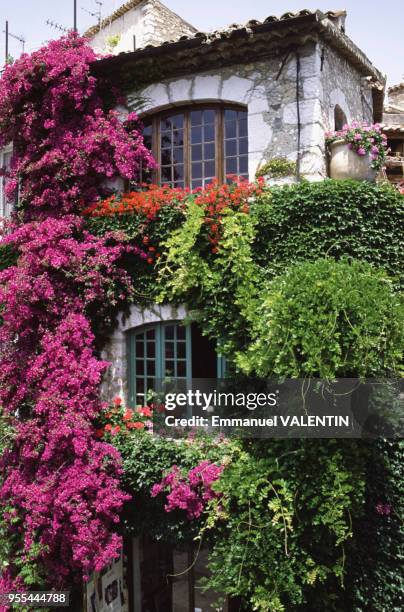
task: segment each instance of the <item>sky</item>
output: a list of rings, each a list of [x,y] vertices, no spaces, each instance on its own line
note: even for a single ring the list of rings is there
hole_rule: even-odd
[[[325,10],[345,8],[348,12],[346,31],[351,38],[366,54],[377,68],[388,77],[388,86],[404,81],[404,0],[317,0],[313,2],[309,0],[249,0],[240,2],[236,0],[166,0],[164,4],[200,30],[205,31],[223,27],[232,23],[244,23],[252,18],[262,20],[271,15],[279,16],[284,12],[301,10],[305,8]],[[73,0],[0,0],[0,64],[2,64],[5,53],[4,34],[4,21],[9,20],[9,31],[13,34],[26,39],[25,50],[31,51],[50,39],[61,35],[60,31],[46,24],[47,19],[70,29],[73,24]],[[82,32],[97,21],[97,17],[89,14],[98,12],[99,6],[95,0],[77,0],[78,12],[78,28]],[[101,7],[102,17],[108,16],[122,4],[125,0],[104,0]],[[10,44],[10,54],[15,58],[22,52],[22,44],[11,37]]]

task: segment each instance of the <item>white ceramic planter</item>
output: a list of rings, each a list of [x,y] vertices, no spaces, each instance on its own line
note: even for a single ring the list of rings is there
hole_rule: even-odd
[[[370,155],[360,156],[354,151],[348,148],[347,143],[341,139],[335,141],[329,145],[330,153],[331,157],[330,162],[330,177],[333,179],[351,179],[361,181],[366,181],[375,182],[377,171],[371,167],[371,160]]]

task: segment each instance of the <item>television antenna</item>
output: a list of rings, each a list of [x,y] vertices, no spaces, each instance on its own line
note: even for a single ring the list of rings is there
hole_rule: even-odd
[[[102,8],[103,4],[104,3],[99,0],[94,0],[96,5],[98,5],[98,9],[94,11],[89,10],[86,8],[82,7],[82,10],[89,14],[91,16],[97,18],[98,24],[99,25],[101,24],[102,18]]]
[[[9,23],[7,20],[5,23],[5,30],[2,31],[5,35],[5,61],[7,65],[7,63],[9,59],[9,39],[10,37],[15,39],[21,43],[22,45],[22,52],[24,53],[25,49],[25,45],[26,41],[22,36],[18,36],[14,34],[9,31]]]
[[[62,32],[67,33],[72,30],[70,29],[72,28],[67,28],[63,26],[56,22],[52,21],[48,19],[46,22],[46,24],[53,28]],[[74,0],[73,5],[73,31],[76,32],[78,31],[77,26],[77,0]]]
[[[69,30],[65,27],[59,24],[48,19],[45,23],[49,26],[55,29],[65,33],[68,33]]]

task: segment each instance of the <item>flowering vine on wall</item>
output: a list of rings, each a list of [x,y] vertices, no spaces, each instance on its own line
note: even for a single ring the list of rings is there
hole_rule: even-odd
[[[2,307],[0,378],[0,400],[12,438],[1,460],[0,504],[3,512],[2,533],[7,545],[3,555],[1,588],[7,591],[42,582],[52,572],[52,585],[58,587],[103,566],[115,557],[122,542],[113,529],[127,495],[120,489],[120,454],[106,441],[97,438],[92,421],[102,410],[98,389],[102,374],[108,364],[98,359],[94,346],[93,313],[106,322],[114,306],[131,295],[131,280],[117,264],[127,251],[144,257],[143,250],[128,245],[116,232],[97,238],[84,229],[80,211],[107,193],[106,179],[136,179],[140,166],[152,167],[154,163],[143,142],[139,123],[133,113],[124,122],[117,112],[104,107],[99,91],[100,85],[90,73],[90,64],[97,58],[84,40],[73,33],[6,67],[0,82],[0,146],[12,141],[13,154],[7,189],[8,198],[15,197],[18,188],[19,202],[11,230],[2,240],[18,252],[17,262],[0,274],[0,300]]]

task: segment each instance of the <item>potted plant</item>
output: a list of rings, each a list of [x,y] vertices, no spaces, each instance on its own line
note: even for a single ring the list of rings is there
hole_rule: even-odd
[[[284,184],[288,184],[296,182],[296,163],[284,157],[274,157],[260,166],[256,172],[256,178],[264,177],[268,185],[272,185],[276,184],[280,185]]]
[[[326,140],[330,153],[330,177],[334,179],[349,179],[374,181],[378,172],[384,165],[387,152],[387,137],[382,132],[379,124],[370,125],[354,121],[349,125],[345,124],[341,130],[326,133]]]

